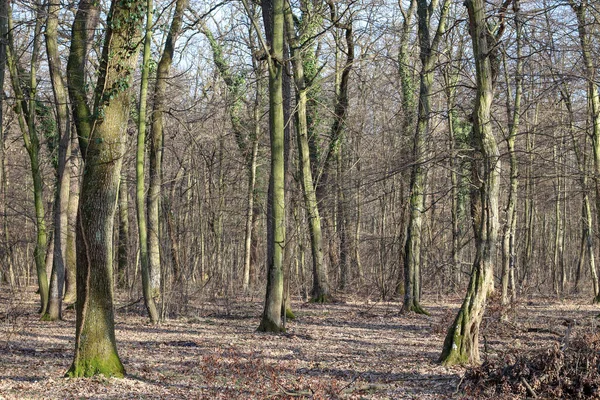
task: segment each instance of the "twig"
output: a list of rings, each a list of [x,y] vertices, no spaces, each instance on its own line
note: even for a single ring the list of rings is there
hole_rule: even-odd
[[[525,379],[524,377],[521,377],[521,381],[527,390],[527,391],[533,398],[537,398],[537,395],[533,389]]]
[[[350,382],[341,388],[338,392],[339,395],[341,393],[352,385],[354,384],[354,382],[363,374],[357,374]]]
[[[290,391],[286,390],[286,388],[278,382],[277,383],[285,395],[293,397],[303,397],[307,396],[312,397],[313,393],[310,391]]]
[[[561,347],[561,351],[563,351],[567,348],[569,341],[570,335],[573,325],[572,323],[568,325],[566,333],[562,341]]]
[[[121,310],[125,308],[127,308],[136,304],[140,302],[143,298],[144,297],[141,297],[131,303],[124,305],[118,308],[117,310]]]
[[[454,390],[453,395],[457,395],[459,393],[460,387],[465,379],[466,373],[461,377],[461,378],[457,386],[455,392]]]

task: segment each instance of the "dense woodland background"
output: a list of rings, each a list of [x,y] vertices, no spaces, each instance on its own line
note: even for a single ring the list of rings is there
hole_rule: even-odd
[[[281,61],[274,55],[273,34],[263,28],[276,1],[177,2],[157,0],[156,4],[140,2],[129,46],[138,48],[125,79],[115,81],[113,96],[131,104],[122,138],[126,137],[112,235],[112,279],[116,293],[130,303],[151,298],[156,302],[154,321],[185,316],[199,299],[216,301],[263,298],[270,269],[269,252],[275,240],[267,234],[271,212],[269,186],[271,171],[273,92],[269,90],[269,71],[279,64],[283,70],[285,221],[283,303],[298,299],[322,302],[351,299],[398,300],[397,311],[428,312],[419,302],[472,293],[469,281],[481,263],[478,242],[493,241],[487,249],[497,296],[486,302],[501,303],[507,309],[520,299],[540,295],[564,299],[580,293],[589,302],[600,299],[596,265],[600,200],[600,4],[589,0],[521,1],[386,0],[281,2],[289,12]],[[1,12],[3,98],[0,143],[1,290],[24,290],[34,283],[40,287],[43,315],[53,263],[65,265],[65,304],[75,302],[75,244],[78,195],[83,175],[82,136],[73,100],[77,92],[94,100],[109,93],[97,85],[102,72],[106,30],[120,28],[108,17],[110,3],[3,0]],[[85,9],[84,63],[69,64],[76,40],[76,11]],[[485,84],[493,95],[488,123],[476,117]],[[322,230],[322,263],[317,266],[313,225],[315,219]],[[484,153],[484,124],[497,142],[497,155]],[[69,101],[56,100],[56,81],[68,87]],[[306,112],[306,143],[302,142],[298,110]],[[48,320],[61,317],[61,301],[48,309]],[[156,109],[163,115],[164,131],[154,131]],[[62,298],[62,284],[55,283],[47,297]],[[156,95],[159,82],[166,83],[160,109]],[[478,361],[477,354],[454,360],[460,363]],[[172,45],[172,66],[162,63]],[[486,180],[491,169],[498,172],[496,183]],[[174,15],[181,16],[181,27],[174,31]],[[477,36],[488,51],[473,47]],[[482,222],[490,214],[500,222]],[[303,67],[301,81],[294,60]],[[150,286],[141,290],[145,273]],[[304,92],[306,108],[299,107]]]

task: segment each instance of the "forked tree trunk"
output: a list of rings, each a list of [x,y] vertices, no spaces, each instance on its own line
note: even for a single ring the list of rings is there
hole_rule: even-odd
[[[143,0],[126,3],[113,1],[109,12],[105,42],[100,63],[98,82],[96,86],[94,113],[91,113],[84,96],[71,98],[78,121],[78,132],[85,146],[85,161],[78,219],[77,252],[78,267],[77,276],[77,308],[75,350],[74,361],[66,375],[73,377],[86,377],[100,374],[119,377],[124,375],[124,368],[117,353],[114,326],[113,285],[113,225],[123,156],[127,135],[126,129],[129,116],[130,87],[132,82],[132,75],[137,59],[139,46],[131,46],[140,42],[141,34],[139,27],[144,15],[138,11],[146,9]],[[85,54],[79,51],[87,38],[86,28],[87,10],[92,4],[82,0],[73,25],[69,63],[75,72],[84,60]],[[94,140],[88,141],[89,136],[84,136],[86,126],[81,127],[80,122],[92,123]],[[73,84],[73,77],[69,74],[69,86]],[[77,75],[75,81],[83,78]],[[71,88],[76,91],[84,88]]]
[[[481,154],[481,185],[479,191],[479,207],[472,209],[480,215],[474,215],[476,234],[476,254],[467,293],[460,309],[453,323],[449,328],[445,339],[440,361],[445,365],[479,363],[479,328],[484,312],[488,293],[493,286],[493,261],[496,254],[496,247],[498,227],[498,210],[500,164],[498,147],[492,130],[490,114],[493,92],[493,75],[488,44],[485,4],[484,0],[465,0],[468,11],[470,30],[476,67],[477,94],[473,116],[473,133],[477,149]]]

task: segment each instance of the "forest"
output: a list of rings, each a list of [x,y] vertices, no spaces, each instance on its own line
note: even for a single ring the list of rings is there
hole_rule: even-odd
[[[294,399],[433,399],[600,398],[600,276],[594,260],[599,256],[600,220],[600,3],[593,0],[0,0],[0,369],[0,399]]]

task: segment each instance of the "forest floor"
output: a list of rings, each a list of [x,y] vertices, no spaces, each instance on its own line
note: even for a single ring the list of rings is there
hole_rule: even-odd
[[[148,325],[142,314],[140,304],[124,307],[125,301],[117,301],[116,332],[119,352],[128,374],[124,379],[107,378],[77,379],[62,378],[72,361],[75,331],[75,311],[66,310],[63,322],[40,322],[36,309],[36,296],[32,287],[13,295],[3,288],[0,292],[0,399],[274,399],[301,398],[324,399],[423,399],[472,398],[460,389],[465,368],[446,368],[437,363],[445,332],[461,303],[458,297],[423,303],[432,316],[400,315],[398,303],[382,302],[348,301],[324,305],[292,303],[298,319],[288,321],[286,334],[273,335],[256,332],[262,305],[260,300],[207,302],[187,310],[187,316],[168,320],[157,326]],[[502,325],[493,306],[482,326],[482,357],[500,357],[504,351],[551,347],[565,338],[567,320],[586,325],[594,324],[598,309],[582,299],[564,301],[536,298],[523,301],[512,313],[512,322]]]

